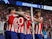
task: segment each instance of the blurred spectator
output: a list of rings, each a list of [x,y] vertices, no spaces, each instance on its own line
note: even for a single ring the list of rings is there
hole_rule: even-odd
[[[51,39],[51,35],[50,30],[52,28],[48,28],[48,33],[47,31],[48,35],[47,33],[48,36],[47,39]]]
[[[43,32],[42,30],[43,34],[44,39],[47,39],[47,30],[44,26],[43,28]]]
[[[4,35],[4,23],[5,23],[4,19],[1,19],[0,22],[0,33],[3,33]]]

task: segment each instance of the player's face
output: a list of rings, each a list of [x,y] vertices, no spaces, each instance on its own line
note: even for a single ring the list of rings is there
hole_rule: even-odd
[[[38,17],[42,16],[41,15],[41,12],[38,12]]]
[[[16,13],[16,10],[11,10],[11,13],[14,14]]]

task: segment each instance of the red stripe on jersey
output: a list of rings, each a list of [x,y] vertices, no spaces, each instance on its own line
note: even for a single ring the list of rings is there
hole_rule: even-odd
[[[39,23],[39,30],[41,33],[42,29],[42,23]]]
[[[15,17],[12,15],[10,16],[9,17],[8,22],[9,24],[13,24],[13,21]]]
[[[30,16],[26,15],[27,20],[26,21],[27,28],[29,28],[30,25],[31,27],[31,23]]]
[[[27,20],[27,27],[28,29],[31,25],[31,20]]]
[[[26,20],[27,18],[26,23],[26,34],[31,34],[31,29],[30,31],[31,23],[30,16],[26,15]]]
[[[9,30],[10,31],[12,31],[13,23],[15,16],[13,15],[9,15],[8,18]]]

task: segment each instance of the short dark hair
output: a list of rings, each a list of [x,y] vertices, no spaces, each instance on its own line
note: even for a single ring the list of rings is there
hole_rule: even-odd
[[[13,7],[9,7],[8,10],[10,14],[11,10],[17,10]]]
[[[41,10],[35,10],[34,15],[38,13],[39,12],[41,12]]]

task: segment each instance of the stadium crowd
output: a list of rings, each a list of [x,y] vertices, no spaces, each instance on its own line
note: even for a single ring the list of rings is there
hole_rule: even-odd
[[[47,39],[52,39],[52,11],[41,10],[43,19],[43,31],[42,29],[44,39],[46,38]],[[19,6],[7,5],[0,5],[0,33],[1,31],[4,35],[4,31],[5,33],[7,22],[6,24],[7,20],[7,15],[9,15],[9,13],[8,8],[13,7],[14,7],[17,11],[19,7],[17,7]],[[30,9],[26,7],[20,7],[21,8],[22,8],[23,11],[26,12],[25,10],[30,10]],[[37,10],[35,8],[34,8],[34,10]],[[25,8],[26,8],[27,9],[25,9]],[[35,11],[34,11],[34,12],[35,12]]]

